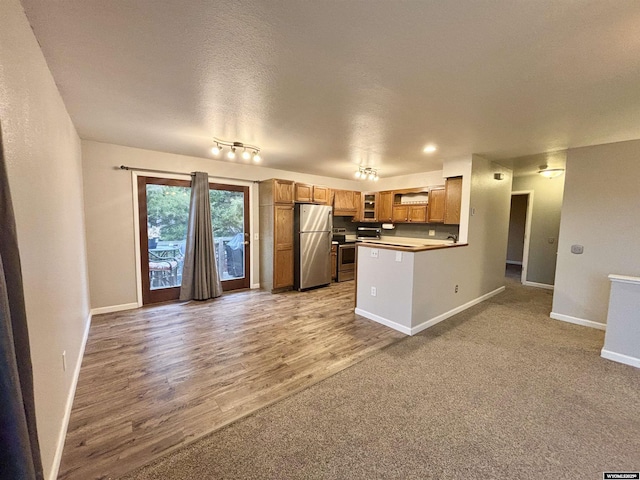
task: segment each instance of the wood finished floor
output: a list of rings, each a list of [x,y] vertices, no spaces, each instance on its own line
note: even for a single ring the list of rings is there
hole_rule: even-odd
[[[354,311],[354,281],[306,292],[290,292],[274,295],[261,291],[228,293],[213,301],[170,304],[95,316],[92,323],[73,406],[58,479],[79,480],[115,478],[258,409],[330,376],[403,337],[400,333],[356,315]]]

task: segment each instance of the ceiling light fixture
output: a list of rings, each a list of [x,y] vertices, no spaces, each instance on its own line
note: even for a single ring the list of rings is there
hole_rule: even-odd
[[[230,148],[226,155],[229,160],[234,160],[236,157],[236,149],[242,149],[242,159],[247,160],[253,159],[255,163],[261,162],[261,157],[259,154],[260,148],[256,146],[242,143],[237,141],[233,142],[226,141],[215,138],[213,140],[215,145],[211,150],[214,156],[219,157],[225,147]]]
[[[557,177],[563,174],[565,170],[564,168],[548,168],[548,165],[544,164],[546,165],[540,165],[538,173],[543,176],[547,178],[552,178]]]
[[[423,150],[424,153],[432,153],[436,151],[437,149],[436,145],[430,144],[426,146],[425,146]]]
[[[360,166],[355,173],[355,178],[360,179],[366,179],[374,181],[378,181],[379,179],[377,169],[370,167],[366,167]]]

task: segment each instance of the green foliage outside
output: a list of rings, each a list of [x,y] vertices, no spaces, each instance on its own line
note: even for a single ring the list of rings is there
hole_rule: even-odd
[[[158,237],[162,241],[169,241],[178,242],[185,239],[188,221],[190,198],[190,188],[186,187],[155,185],[147,185],[147,202],[149,237]],[[238,233],[243,232],[244,222],[244,201],[242,192],[218,190],[210,190],[209,194],[211,205],[211,212],[214,237],[231,237]]]

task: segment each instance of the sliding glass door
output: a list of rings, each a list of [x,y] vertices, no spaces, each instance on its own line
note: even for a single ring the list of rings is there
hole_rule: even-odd
[[[189,181],[147,177],[138,177],[139,217],[143,303],[148,304],[178,299],[182,276],[191,189]],[[211,209],[216,261],[224,291],[249,287],[249,208],[248,187],[211,183],[210,190]]]

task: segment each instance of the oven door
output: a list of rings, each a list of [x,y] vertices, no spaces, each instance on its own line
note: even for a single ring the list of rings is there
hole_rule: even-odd
[[[338,256],[337,280],[338,282],[355,279],[355,256],[356,248],[354,244],[345,244],[339,245]]]

